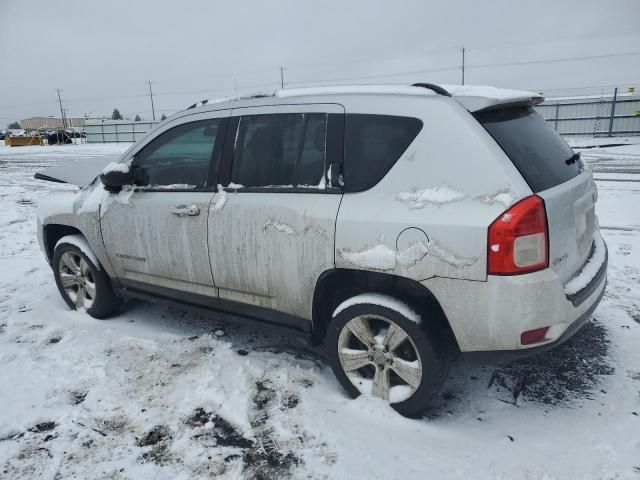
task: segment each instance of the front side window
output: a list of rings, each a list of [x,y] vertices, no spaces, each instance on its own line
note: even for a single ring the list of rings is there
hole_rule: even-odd
[[[326,154],[326,114],[296,114],[270,114],[241,117],[233,159],[231,182],[248,187],[301,187],[318,185],[323,177]]]
[[[345,153],[344,174],[345,190],[353,192],[364,191],[374,186],[385,176],[405,151],[421,130],[423,124],[421,120],[415,118],[398,116],[366,114],[348,114],[346,118],[345,131]]]
[[[188,123],[178,126],[162,134],[149,143],[143,150],[136,155],[132,163],[132,170],[135,185],[153,188],[165,188],[170,187],[188,189],[197,189],[205,186],[210,169],[216,137],[222,119],[210,119]]]

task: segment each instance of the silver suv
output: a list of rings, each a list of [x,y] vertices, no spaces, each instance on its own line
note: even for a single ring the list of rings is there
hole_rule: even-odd
[[[404,415],[419,413],[442,385],[453,355],[501,361],[543,351],[568,339],[587,321],[605,291],[607,254],[594,211],[598,193],[591,173],[563,140],[532,107],[544,99],[534,93],[481,87],[447,87],[417,83],[413,86],[364,86],[282,90],[269,95],[215,102],[173,115],[112,163],[79,163],[51,168],[36,177],[78,184],[81,190],[50,197],[39,211],[38,237],[66,304],[101,319],[117,312],[122,297],[169,300],[231,312],[308,336],[315,345],[323,342],[337,378],[351,396],[363,394],[384,399]]]

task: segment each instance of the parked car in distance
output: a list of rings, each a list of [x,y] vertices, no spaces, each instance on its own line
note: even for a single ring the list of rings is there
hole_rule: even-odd
[[[606,290],[607,248],[599,232],[595,209],[597,190],[590,170],[532,107],[544,99],[535,93],[490,88],[417,84],[413,86],[343,86],[276,91],[274,95],[215,103],[177,113],[114,161],[53,167],[35,177],[78,184],[80,192],[56,194],[39,213],[38,237],[65,303],[101,319],[117,313],[123,297],[173,301],[231,312],[308,336],[314,344],[324,344],[336,377],[350,396],[367,395],[383,399],[404,415],[420,414],[441,388],[453,357],[460,354],[481,361],[502,361],[542,352],[570,338],[589,318]]]

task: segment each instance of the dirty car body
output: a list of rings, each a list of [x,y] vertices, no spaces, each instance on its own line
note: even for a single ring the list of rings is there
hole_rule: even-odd
[[[435,320],[457,350],[470,356],[511,358],[551,347],[572,335],[597,306],[606,285],[606,246],[599,235],[595,206],[597,192],[591,173],[531,106],[543,99],[531,93],[488,88],[423,86],[343,87],[276,91],[274,95],[225,101],[187,110],[169,118],[116,160],[126,181],[109,185],[114,168],[97,178],[105,164],[79,171],[78,165],[39,173],[40,178],[77,183],[81,191],[53,196],[39,211],[38,237],[49,262],[62,235],[82,234],[119,295],[169,300],[237,313],[323,340],[338,305],[362,292],[375,292],[402,300],[406,305],[430,305]]]

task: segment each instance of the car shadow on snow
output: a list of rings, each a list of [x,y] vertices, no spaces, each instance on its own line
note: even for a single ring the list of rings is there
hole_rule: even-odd
[[[559,346],[539,355],[500,365],[475,366],[459,359],[452,368],[449,380],[442,394],[428,416],[435,419],[445,414],[453,414],[471,400],[469,396],[483,396],[522,407],[532,404],[546,406],[569,406],[581,400],[593,400],[595,392],[606,393],[600,386],[604,377],[613,374],[614,369],[610,363],[609,351],[610,343],[607,330],[595,317],[570,339]]]
[[[430,419],[465,410],[479,398],[489,398],[523,407],[532,404],[547,406],[569,406],[581,400],[592,400],[595,392],[605,393],[600,386],[604,377],[614,372],[609,355],[610,342],[606,327],[594,318],[570,339],[559,346],[539,355],[500,365],[476,365],[460,360],[455,361],[442,393],[425,415]],[[143,322],[163,327],[186,336],[207,334],[223,336],[241,356],[255,352],[287,353],[290,360],[311,361],[321,368],[329,368],[321,347],[311,348],[304,339],[289,336],[272,330],[267,326],[245,323],[237,317],[217,312],[205,312],[195,309],[152,305],[142,302],[132,302],[128,317],[138,322]]]
[[[513,375],[520,375],[524,377],[524,385],[522,391],[522,399],[549,405],[556,405],[570,402],[577,399],[593,399],[592,393],[598,388],[603,376],[612,375],[615,369],[609,364],[609,348],[610,344],[606,328],[596,319],[586,324],[573,338],[557,348],[537,356],[504,365],[502,370]]]

